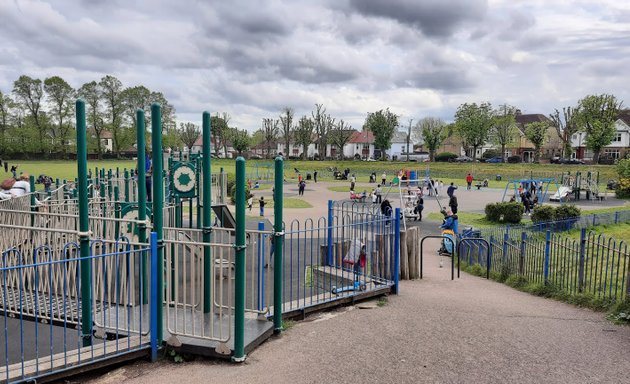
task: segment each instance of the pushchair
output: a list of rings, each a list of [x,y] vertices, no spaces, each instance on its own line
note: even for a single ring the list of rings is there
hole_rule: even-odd
[[[452,256],[454,252],[456,238],[455,237],[458,230],[458,219],[456,215],[452,215],[448,216],[445,211],[441,211],[445,216],[443,223],[440,227],[442,230],[441,234],[445,237],[442,240],[440,249],[438,251],[438,255],[448,256]]]
[[[356,238],[349,248],[348,251],[343,260],[343,264],[349,268],[352,267],[354,277],[352,285],[341,287],[332,286],[332,293],[335,294],[352,291],[366,291],[366,284],[360,280],[361,272],[366,267],[366,245]]]

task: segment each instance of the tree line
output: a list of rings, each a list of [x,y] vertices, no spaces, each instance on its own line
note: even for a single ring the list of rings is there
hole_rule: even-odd
[[[136,142],[136,109],[149,110],[152,103],[159,103],[162,108],[162,124],[165,146],[177,146],[181,141],[175,125],[175,110],[161,92],[152,91],[143,85],[125,87],[121,81],[114,76],[106,75],[98,81],[90,81],[75,89],[65,80],[58,76],[49,77],[44,80],[23,75],[13,82],[13,89],[8,93],[0,91],[0,153],[8,156],[20,153],[43,154],[61,154],[63,158],[69,153],[75,152],[76,129],[74,116],[76,98],[82,98],[86,104],[86,120],[89,132],[89,150],[98,154],[99,159],[106,152],[101,139],[106,131],[111,133],[113,153],[119,155],[129,149]],[[151,116],[147,112],[146,120],[149,130]],[[150,143],[150,138],[147,134],[147,142]]]

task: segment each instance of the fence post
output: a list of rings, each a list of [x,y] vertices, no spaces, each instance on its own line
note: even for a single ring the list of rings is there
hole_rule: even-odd
[[[234,354],[232,358],[233,362],[241,362],[245,361],[244,342],[245,302],[245,286],[246,282],[245,269],[245,250],[246,246],[245,231],[245,193],[246,189],[245,170],[245,159],[239,156],[236,160],[236,192],[235,197],[236,203],[235,222],[236,220],[235,237],[235,266],[234,331]]]
[[[493,253],[493,249],[494,235],[492,235],[490,236],[489,247],[489,256],[487,260],[486,270],[487,278],[489,278],[490,271],[491,267]]]
[[[395,217],[394,240],[394,269],[393,273],[394,281],[394,293],[397,294],[399,293],[399,280],[400,258],[400,208],[395,208]]]
[[[264,306],[264,288],[265,290],[264,279],[265,253],[264,242],[266,241],[266,237],[263,233],[259,233],[258,236],[257,261],[258,293],[257,297],[258,301],[257,309],[260,311]],[[262,232],[265,228],[264,221],[259,221],[258,226],[258,230]],[[272,241],[276,241],[273,238]]]
[[[585,263],[586,229],[582,227],[580,235],[580,242],[579,265],[578,288],[578,292],[582,292],[584,285]]]
[[[211,290],[212,284],[212,277],[211,273],[212,263],[212,251],[210,246],[212,230],[211,215],[211,124],[210,112],[204,111],[202,115],[202,146],[203,150],[202,167],[202,210],[202,236],[204,244],[203,251],[203,313],[210,313],[212,306]]]
[[[157,235],[157,260],[151,261],[158,263],[158,304],[158,323],[157,327],[158,343],[163,342],[163,308],[162,304],[164,299],[164,255],[163,232],[163,205],[164,199],[162,135],[161,116],[161,106],[155,102],[151,107],[152,139],[152,184],[153,194],[152,198],[153,218],[153,228]],[[143,183],[143,180],[138,181]]]
[[[597,215],[595,214],[591,215],[593,216],[592,221],[592,226],[596,226],[596,221]]]
[[[526,232],[522,232],[521,235],[520,253],[519,262],[519,275],[523,275],[524,273],[525,256],[526,252],[526,244],[527,236]]]
[[[92,265],[90,244],[88,194],[87,171],[87,147],[86,128],[85,105],[84,101],[80,99],[76,101],[76,122],[78,181],[79,218],[80,262],[81,312],[81,330],[82,342],[84,347],[92,345],[92,329],[93,325],[92,316]]]
[[[328,226],[327,249],[327,265],[330,266],[333,264],[333,200],[328,200]]]
[[[151,355],[151,359],[154,363],[157,359],[158,341],[157,329],[158,325],[158,307],[162,307],[162,303],[158,302],[158,285],[157,280],[158,270],[156,260],[157,262],[157,235],[155,232],[151,232],[150,239],[150,251],[151,255],[150,272],[150,330]]]
[[[283,183],[284,167],[282,157],[276,157],[275,162],[274,213],[274,289],[274,332],[277,333],[281,331],[282,327],[283,284],[283,243],[284,239],[283,224]]]
[[[138,181],[137,185],[138,209],[138,243],[145,243],[147,239],[146,210],[146,200],[147,194],[146,187],[146,167],[145,131],[145,115],[143,110],[139,109],[136,111],[137,131],[137,159]],[[148,266],[147,254],[143,253],[141,257],[142,268],[143,298],[143,304],[145,304],[149,297],[148,291],[149,281],[147,278]],[[126,172],[125,187],[126,201],[129,201],[129,185]]]
[[[615,211],[615,218],[614,223],[617,224],[618,224],[618,216],[619,212],[617,211]]]
[[[507,258],[508,247],[509,235],[506,230],[506,233],[504,233],[503,243],[502,252],[503,250],[502,261],[505,265]]]
[[[551,235],[551,231],[547,229],[546,236],[545,248],[544,261],[544,267],[543,272],[544,284],[547,285],[548,283],[549,274],[550,262],[550,255]]]

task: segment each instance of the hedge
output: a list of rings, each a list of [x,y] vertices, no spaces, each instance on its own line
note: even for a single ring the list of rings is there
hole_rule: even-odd
[[[500,203],[495,203],[487,204],[485,208],[486,219],[493,222],[504,223],[517,224],[521,222],[522,217],[524,210],[524,208],[522,204],[515,202],[504,202]]]

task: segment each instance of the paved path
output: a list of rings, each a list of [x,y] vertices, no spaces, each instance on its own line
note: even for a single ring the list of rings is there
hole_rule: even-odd
[[[627,383],[630,379],[630,327],[616,326],[606,321],[603,314],[519,292],[501,284],[464,274],[460,280],[450,281],[449,259],[443,257],[444,267],[439,267],[439,256],[434,254],[438,240],[427,240],[425,279],[402,282],[400,296],[390,296],[386,306],[367,309],[351,307],[317,315],[297,324],[279,337],[270,340],[254,351],[242,365],[203,360],[180,364],[164,362],[154,365],[143,362],[121,368],[92,381],[96,383],[164,383],[185,382],[256,383],[580,383]]]

